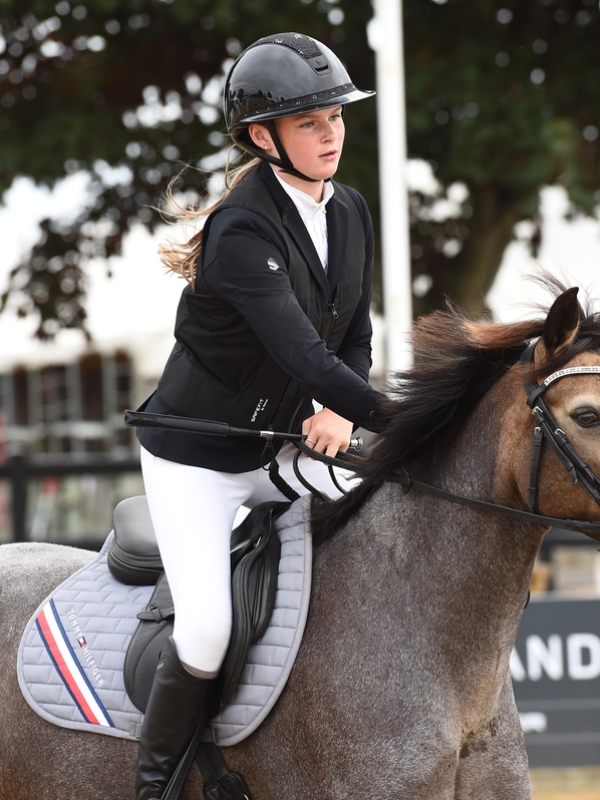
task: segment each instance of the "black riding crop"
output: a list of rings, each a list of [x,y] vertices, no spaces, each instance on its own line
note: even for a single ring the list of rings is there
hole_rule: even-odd
[[[125,425],[133,427],[151,427],[209,435],[220,436],[229,436],[256,437],[274,440],[305,441],[306,437],[302,434],[278,432],[269,430],[256,430],[240,428],[221,422],[145,412],[137,412],[126,410],[124,414]],[[362,445],[362,439],[358,437],[350,441],[350,448],[359,449]]]

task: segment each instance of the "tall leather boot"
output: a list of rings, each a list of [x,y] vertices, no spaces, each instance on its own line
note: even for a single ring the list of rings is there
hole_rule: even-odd
[[[208,721],[208,699],[214,680],[198,678],[190,674],[183,666],[178,656],[174,640],[169,637],[161,655],[150,694],[143,722],[138,755],[138,771],[136,785],[136,800],[160,800],[173,773],[198,727]]]

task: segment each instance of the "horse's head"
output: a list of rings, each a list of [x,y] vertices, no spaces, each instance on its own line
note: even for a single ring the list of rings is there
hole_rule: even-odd
[[[445,473],[452,473],[459,494],[461,476],[480,476],[479,499],[502,505],[526,513],[524,518],[531,521],[530,513],[563,519],[600,523],[600,457],[600,316],[579,306],[576,288],[567,290],[548,275],[540,281],[557,297],[546,317],[509,324],[471,321],[452,308],[420,318],[412,331],[416,364],[409,370],[397,375],[384,411],[389,422],[360,468],[362,483],[345,501],[321,509],[313,529],[322,540],[398,467],[427,480],[432,472],[439,486],[446,484]],[[536,428],[545,432],[539,449],[539,469],[531,470]],[[493,478],[483,469],[483,461],[493,461]],[[585,531],[600,541],[600,524],[597,531]],[[538,491],[529,491],[537,483]]]
[[[547,315],[540,340],[529,351],[523,365],[530,412],[522,408],[515,422],[515,431],[529,440],[532,446],[514,448],[522,454],[515,459],[520,497],[532,508],[547,516],[584,520],[600,520],[600,481],[595,476],[600,476],[600,330],[595,317],[584,318],[577,299],[577,288],[566,291],[557,298]],[[536,466],[536,450],[540,450],[538,470]]]

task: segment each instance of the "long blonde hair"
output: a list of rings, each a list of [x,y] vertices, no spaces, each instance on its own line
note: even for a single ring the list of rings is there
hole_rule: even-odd
[[[262,162],[259,158],[254,158],[238,167],[231,169],[230,164],[231,149],[227,159],[225,171],[225,191],[217,201],[209,206],[201,208],[184,208],[175,199],[173,189],[177,177],[170,182],[166,192],[166,199],[173,211],[165,214],[170,224],[188,223],[193,220],[205,218],[217,209],[235,187],[254,169]],[[201,227],[187,242],[181,243],[169,238],[164,244],[159,246],[159,253],[161,261],[166,268],[184,278],[193,289],[195,288],[197,266],[203,243],[203,230]]]

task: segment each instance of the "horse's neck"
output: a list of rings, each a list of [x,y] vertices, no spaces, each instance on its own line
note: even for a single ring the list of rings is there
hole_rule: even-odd
[[[415,459],[414,466],[429,482],[442,481],[445,487],[453,491],[464,493],[477,492],[477,497],[490,501],[511,504],[519,503],[511,475],[498,469],[503,456],[503,449],[511,445],[507,440],[507,431],[514,423],[514,418],[511,414],[513,402],[510,389],[505,382],[500,382],[484,398],[464,422],[458,425],[450,425],[438,439]],[[515,431],[515,438],[523,449],[527,449],[527,443],[520,440]],[[527,413],[524,393],[521,403]]]
[[[401,499],[396,489],[383,487],[389,498],[395,494],[397,508],[402,517],[404,530],[402,548],[410,547],[412,561],[431,562],[428,586],[423,587],[423,603],[440,603],[453,621],[452,635],[457,645],[470,654],[472,665],[476,664],[479,657],[485,660],[487,647],[508,658],[525,602],[533,564],[543,535],[542,527],[489,512],[482,512],[413,490]],[[458,433],[450,433],[410,465],[409,472],[416,478],[467,496],[513,506],[520,502],[513,478],[507,470],[499,469],[501,448],[510,446],[506,434],[506,406],[511,392],[501,389],[490,394],[471,415]],[[527,451],[527,441],[520,441],[518,433],[514,444]]]
[[[524,431],[516,429],[515,417],[511,412],[512,393],[509,386],[501,384],[492,389],[457,432],[450,431],[432,448],[418,457],[410,469],[423,480],[460,494],[498,504],[523,508],[523,502],[518,491],[513,471],[507,467],[506,450],[510,451],[510,460],[514,461],[515,448],[523,451],[522,458],[527,458],[530,451],[529,442]],[[468,538],[474,563],[480,563],[482,567],[495,562],[495,575],[512,576],[508,583],[521,589],[523,581],[527,581],[544,532],[543,527],[490,512],[481,512],[441,500],[436,507],[442,511],[438,523],[444,529],[456,530],[456,539]],[[427,505],[431,502],[424,497],[416,501]],[[523,406],[527,415],[524,395]]]
[[[415,674],[430,677],[417,680],[419,698],[424,681],[430,679],[433,693],[443,685],[455,703],[461,727],[471,731],[493,717],[507,675],[510,653],[526,598],[529,578],[543,530],[516,520],[455,504],[412,489],[406,495],[398,484],[383,481],[341,531],[316,551],[314,576],[313,609],[315,619],[344,621],[344,638],[337,643],[339,662],[353,665],[361,652],[371,674],[400,674],[399,683],[409,695]],[[510,500],[510,475],[497,475],[498,450],[501,437],[506,396],[497,395],[480,405],[455,435],[449,434],[406,466],[412,477],[489,501]]]

